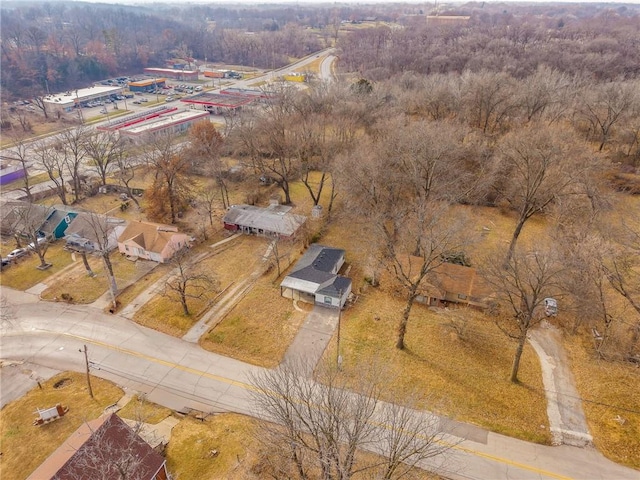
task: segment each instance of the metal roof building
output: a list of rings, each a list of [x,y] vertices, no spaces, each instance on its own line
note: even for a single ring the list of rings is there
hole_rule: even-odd
[[[107,98],[111,95],[123,93],[124,87],[120,86],[108,86],[96,85],[91,87],[69,91],[64,93],[51,94],[44,97],[44,103],[51,108],[65,111],[69,111],[77,104],[81,104],[91,100]]]
[[[148,135],[156,134],[160,132],[181,132],[187,130],[193,123],[204,120],[208,121],[209,114],[205,112],[193,110],[186,110],[170,109],[169,111],[145,120],[118,129],[120,135],[136,141]]]
[[[231,231],[237,231],[248,234],[265,235],[263,236],[289,237],[295,234],[300,227],[305,223],[307,217],[290,213],[291,207],[280,205],[272,205],[266,208],[249,205],[235,205],[230,207],[223,219],[224,228]]]

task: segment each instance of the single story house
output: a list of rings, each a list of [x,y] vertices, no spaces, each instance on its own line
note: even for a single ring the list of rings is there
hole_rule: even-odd
[[[416,302],[431,306],[444,306],[448,304],[460,304],[483,309],[488,307],[493,293],[488,283],[478,273],[475,268],[445,262],[437,266],[430,272],[426,276],[419,287]],[[403,261],[403,268],[409,272],[413,271],[418,272],[422,264],[422,258],[418,257],[408,256]]]
[[[165,458],[158,453],[115,414],[112,414],[84,423],[29,476],[27,480],[88,480],[102,478],[121,478],[124,470],[126,478],[141,480],[168,480],[170,476],[167,470]]]
[[[345,261],[345,251],[317,244],[311,244],[305,253],[296,264],[291,271],[283,280],[280,285],[281,293],[283,297],[315,304],[338,308],[342,308],[351,292],[352,284],[350,279],[337,274]]]
[[[52,212],[40,229],[46,238],[56,239],[63,238],[66,232],[66,230],[72,221],[78,214],[77,212],[61,210],[63,209],[54,208]]]
[[[107,251],[113,250],[118,247],[118,238],[126,228],[127,222],[124,220],[86,212],[79,212],[69,225],[65,233],[66,248],[70,250],[81,252],[92,253],[100,250],[106,247]],[[103,245],[105,241],[106,236],[106,245]]]
[[[290,213],[291,207],[283,205],[271,205],[267,207],[260,207],[242,204],[230,206],[223,219],[224,227],[226,230],[248,234],[254,234],[262,236],[279,237],[292,237],[306,221],[305,216]]]
[[[31,235],[33,231],[37,231],[39,235],[53,240],[54,239],[62,238],[68,226],[78,213],[66,210],[56,207],[47,207],[42,205],[29,203],[22,201],[8,201],[2,203],[1,209],[0,229],[1,235],[12,236],[19,235],[26,236]]]
[[[164,263],[171,259],[176,252],[189,245],[190,241],[190,237],[183,233],[179,233],[177,227],[147,222],[134,221],[128,224],[118,238],[118,248],[120,252],[124,254],[154,261]]]

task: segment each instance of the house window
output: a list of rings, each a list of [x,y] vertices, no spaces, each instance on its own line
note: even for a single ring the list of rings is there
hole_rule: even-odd
[[[71,217],[70,219],[69,215],[66,215],[64,219],[65,223],[68,224],[71,222]]]
[[[328,296],[325,296],[324,299],[324,303],[327,304],[332,304],[332,297]]]
[[[458,299],[465,300],[467,299],[467,295],[463,294],[458,294]]]

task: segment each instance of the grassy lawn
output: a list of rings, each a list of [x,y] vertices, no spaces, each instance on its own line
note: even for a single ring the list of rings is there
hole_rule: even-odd
[[[166,450],[167,465],[174,478],[195,479],[221,479],[236,480],[261,478],[250,471],[257,460],[258,443],[254,436],[257,425],[257,421],[245,416],[234,414],[220,414],[202,421],[189,417],[182,420],[172,431],[171,440]],[[219,453],[213,456],[209,453],[214,449]]]
[[[304,319],[305,315],[295,310],[291,300],[281,297],[279,286],[272,283],[269,274],[261,278],[247,295],[232,309],[223,321],[201,339],[200,345],[207,350],[231,357],[260,366],[271,367],[278,365]]]
[[[594,352],[592,343],[583,341],[578,337],[568,337],[564,344],[569,356],[578,391],[583,399],[583,405],[590,431],[594,439],[595,446],[608,458],[636,469],[640,469],[640,370],[632,365],[607,361],[598,358]]]
[[[163,420],[172,414],[171,410],[145,400],[144,396],[139,396],[135,395],[122,409],[117,412],[119,417],[155,425]]]
[[[150,272],[132,284],[122,290],[117,296],[118,306],[118,311],[126,306],[151,285],[157,281],[171,270],[171,266],[166,264],[159,264]]]
[[[42,299],[52,300],[61,298],[63,293],[71,295],[74,303],[83,304],[92,303],[108,290],[108,281],[102,258],[88,256],[89,263],[95,276],[91,277],[87,274],[79,254],[75,254],[77,266],[58,277],[41,295]],[[119,254],[111,254],[111,260],[117,284],[127,284],[137,275],[136,262],[127,261],[125,257]]]
[[[72,433],[84,422],[98,417],[106,407],[116,402],[122,395],[122,390],[111,383],[97,378],[92,378],[93,399],[88,395],[85,375],[66,371],[43,383],[43,390],[35,388],[20,399],[5,406],[0,412],[0,426],[2,450],[3,454],[0,458],[0,478],[24,479],[36,468]],[[62,418],[52,423],[38,427],[32,425],[35,415],[36,408],[47,408],[55,406],[58,402],[69,408],[69,412]],[[66,385],[57,389],[53,387],[55,383],[66,378],[71,379]]]
[[[522,385],[513,385],[508,380],[515,347],[495,326],[490,319],[477,312],[468,311],[470,334],[465,342],[444,326],[444,317],[421,306],[413,307],[406,337],[407,349],[401,352],[395,348],[396,328],[404,303],[376,290],[370,290],[342,315],[341,346],[345,373],[355,379],[373,365],[383,365],[389,380],[387,392],[389,399],[404,398],[416,390],[430,397],[427,404],[421,406],[450,416],[457,420],[473,423],[490,430],[534,442],[550,443],[540,366],[534,351],[527,345],[523,356],[519,375]],[[329,362],[336,358],[335,344],[333,341],[324,356]]]
[[[198,320],[208,307],[208,301],[205,299],[189,299],[188,303],[191,314],[187,316],[183,312],[181,303],[173,296],[164,296],[158,295],[141,307],[135,314],[133,320],[142,325],[176,337],[182,337]]]
[[[46,282],[46,280],[72,263],[71,253],[63,250],[63,241],[59,241],[54,244],[50,245],[45,256],[45,260],[54,266],[42,271],[36,268],[40,263],[39,257],[34,253],[20,259],[15,263],[4,269],[0,275],[0,284],[12,288],[19,290],[26,290],[41,282]],[[14,248],[15,244],[3,244],[2,252],[3,256]]]

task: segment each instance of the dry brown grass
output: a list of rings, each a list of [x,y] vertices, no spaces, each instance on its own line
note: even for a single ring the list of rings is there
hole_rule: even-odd
[[[413,308],[406,337],[407,349],[401,352],[395,348],[396,330],[404,302],[390,297],[380,291],[371,289],[351,308],[342,315],[341,344],[345,373],[355,379],[374,364],[389,376],[386,391],[389,399],[402,398],[416,390],[429,396],[428,404],[419,406],[437,411],[461,421],[469,422],[497,432],[539,443],[548,443],[550,439],[546,414],[546,406],[539,363],[534,351],[527,345],[519,373],[520,385],[513,384],[508,380],[515,347],[497,328],[492,321],[479,312],[468,311],[470,332],[465,342],[443,325],[444,321],[442,316],[419,305]],[[328,361],[335,361],[335,342],[324,355]]]
[[[606,361],[598,358],[593,349],[593,344],[577,337],[566,337],[564,345],[569,355],[578,391],[583,399],[583,406],[596,447],[608,458],[636,469],[640,468],[640,370],[629,363],[621,363]]]
[[[35,268],[41,264],[39,258],[34,252],[17,260],[17,262],[3,269],[0,275],[0,284],[12,288],[19,290],[26,290],[41,282],[46,282],[50,278],[58,273],[72,263],[71,254],[63,250],[63,241],[59,240],[54,244],[50,245],[45,256],[45,261],[54,265],[46,270],[39,270]],[[3,256],[14,248],[15,244],[9,243],[5,243],[2,248]]]
[[[57,277],[40,296],[44,299],[53,300],[62,298],[62,293],[73,296],[73,303],[83,304],[92,303],[108,290],[108,280],[102,259],[89,255],[88,260],[95,276],[91,277],[87,274],[79,254],[75,254],[76,264],[74,268]],[[136,263],[127,260],[121,254],[111,254],[111,260],[117,284],[125,284],[131,281],[136,275]]]
[[[64,372],[43,383],[43,390],[35,388],[20,399],[5,406],[0,412],[0,428],[3,454],[0,458],[0,477],[8,479],[24,479],[84,422],[98,417],[106,407],[116,402],[122,395],[121,389],[107,381],[92,377],[93,400],[88,394],[86,380],[82,373]],[[36,408],[48,408],[56,405],[58,402],[69,408],[69,412],[62,418],[52,423],[38,427],[32,425]],[[71,382],[62,388],[56,389],[52,385],[64,378],[69,378]]]
[[[158,264],[152,271],[124,289],[117,295],[118,307],[117,312],[126,306],[145,290],[148,288],[165,275],[171,270],[171,266],[167,264]]]
[[[208,304],[207,299],[189,299],[187,303],[190,311],[190,315],[184,315],[181,303],[173,296],[165,296],[157,295],[138,310],[135,314],[133,320],[142,325],[176,337],[182,337],[198,320],[207,308]]]
[[[119,417],[155,425],[163,420],[172,414],[171,410],[153,403],[149,402],[142,396],[135,395],[122,409],[117,412]]]
[[[295,310],[291,301],[280,296],[279,285],[274,285],[268,275],[261,278],[252,289],[236,306],[219,325],[202,337],[200,344],[204,349],[257,365],[267,367],[273,367],[278,365],[304,319],[304,314]]]
[[[258,444],[253,436],[258,424],[256,420],[238,414],[223,414],[211,417],[204,421],[200,421],[190,417],[185,418],[173,429],[171,440],[166,450],[167,464],[169,470],[175,478],[196,479],[221,479],[236,480],[261,478],[250,472],[257,459]],[[211,450],[217,450],[217,455],[211,457]]]

